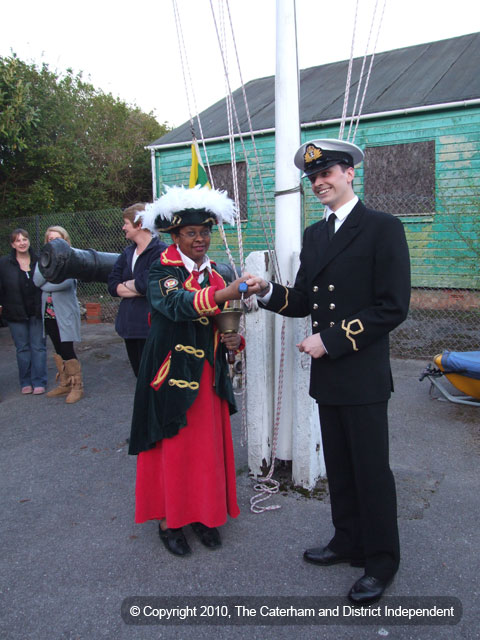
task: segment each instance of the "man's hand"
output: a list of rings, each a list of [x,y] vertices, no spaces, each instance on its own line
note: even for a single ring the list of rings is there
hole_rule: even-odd
[[[238,300],[242,298],[242,295],[239,290],[239,284],[245,282],[248,284],[248,279],[252,277],[247,273],[242,276],[238,278],[231,283],[226,287],[222,289],[219,289],[215,292],[214,297],[216,304],[219,305],[224,303],[229,300]],[[249,285],[247,292],[244,293],[243,297],[246,298],[252,295],[255,291]]]
[[[269,287],[270,283],[264,279],[258,276],[251,276],[245,281],[249,288],[249,294],[255,293],[256,294],[260,294],[267,291]]]
[[[301,353],[303,352],[309,355],[313,358],[320,358],[326,354],[326,350],[323,343],[319,333],[317,333],[307,337],[300,343],[296,345]]]

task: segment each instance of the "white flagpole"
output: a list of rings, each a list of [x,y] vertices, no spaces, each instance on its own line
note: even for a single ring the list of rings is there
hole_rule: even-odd
[[[283,283],[292,283],[295,275],[294,254],[300,253],[301,243],[301,197],[299,187],[300,179],[299,172],[293,162],[293,157],[300,144],[299,91],[299,76],[297,52],[295,0],[276,0],[276,66],[275,89],[275,186],[276,190],[275,209],[275,245],[277,257]],[[293,398],[295,393],[294,382],[294,327],[292,319],[287,319],[285,339],[282,404],[276,457],[283,460],[292,460],[292,451]],[[275,329],[275,379],[278,380],[281,345],[280,336],[283,319],[277,315]]]

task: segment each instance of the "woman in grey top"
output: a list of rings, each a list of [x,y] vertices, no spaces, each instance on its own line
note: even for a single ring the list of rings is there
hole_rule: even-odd
[[[80,332],[80,311],[76,293],[76,280],[69,278],[58,284],[54,284],[45,280],[37,265],[34,276],[34,282],[42,291],[42,312],[44,320],[44,331],[50,338],[55,350],[54,358],[58,373],[56,378],[58,382],[58,386],[46,394],[48,398],[66,395],[66,403],[75,403],[83,397],[83,382],[80,364],[75,353],[73,343],[81,341]],[[70,237],[67,231],[61,226],[51,226],[45,232],[45,243],[60,238],[71,244]]]

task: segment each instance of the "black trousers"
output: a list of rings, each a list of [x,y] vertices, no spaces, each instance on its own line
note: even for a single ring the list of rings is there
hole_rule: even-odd
[[[328,546],[337,553],[365,559],[367,575],[387,580],[397,571],[400,558],[395,481],[389,464],[387,401],[379,404],[352,406],[319,406],[323,446],[330,493],[332,518],[335,533]]]
[[[128,358],[134,373],[137,378],[138,376],[139,368],[144,346],[147,339],[124,339],[126,347]]]
[[[60,336],[57,321],[54,319],[49,318],[44,320],[45,332],[50,338],[56,352],[64,361],[77,358],[73,347],[73,342],[62,342]]]

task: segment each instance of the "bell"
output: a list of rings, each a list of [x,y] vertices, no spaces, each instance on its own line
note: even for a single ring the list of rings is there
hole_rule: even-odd
[[[240,325],[240,320],[242,315],[242,311],[236,308],[227,307],[223,311],[218,314],[214,316],[214,320],[217,327],[220,332],[225,334],[232,333],[237,333]]]
[[[225,334],[238,333],[242,312],[240,308],[233,306],[227,306],[218,314],[214,316],[214,321],[220,333]],[[233,364],[235,361],[235,352],[228,349],[228,360],[229,364]]]

